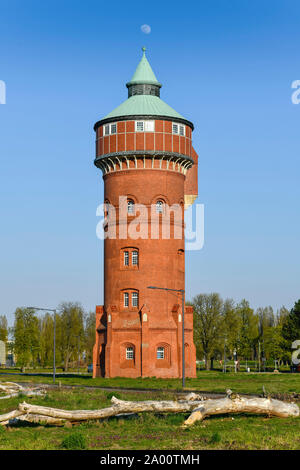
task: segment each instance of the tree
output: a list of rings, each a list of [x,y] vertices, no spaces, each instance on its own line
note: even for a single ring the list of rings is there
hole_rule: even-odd
[[[267,358],[273,360],[285,360],[285,353],[282,347],[282,328],[279,324],[274,326],[266,328],[264,337],[265,339],[265,349]]]
[[[258,317],[254,314],[254,310],[250,307],[249,302],[243,299],[237,307],[237,313],[239,317],[240,327],[239,339],[238,344],[238,354],[244,358],[249,359],[254,356],[254,352],[255,344],[258,338]]]
[[[232,357],[235,350],[236,352],[238,348],[239,333],[241,325],[240,318],[236,309],[233,299],[226,299],[223,304],[222,312],[223,318],[223,324],[224,332],[226,340],[227,351]]]
[[[194,339],[198,354],[200,353],[204,355],[206,369],[209,369],[209,359],[213,357],[214,352],[221,349],[220,339],[222,334],[223,321],[222,314],[222,307],[223,303],[221,297],[216,292],[211,294],[201,294],[193,298],[194,316]]]
[[[50,366],[53,364],[53,354],[54,326],[53,315],[47,312],[40,321],[39,325],[40,331],[40,357],[41,363],[43,367]]]
[[[283,306],[277,311],[276,316],[276,324],[280,325],[282,326],[285,320],[289,315],[290,313],[288,309],[285,307]]]
[[[0,315],[0,340],[5,342],[5,343],[7,342],[8,332],[8,326],[7,319],[5,315]]]
[[[59,344],[58,345],[64,365],[65,371],[67,371],[71,360],[76,360],[78,353],[83,351],[85,342],[84,339],[84,311],[82,307],[79,303],[69,302],[65,302],[60,305]]]
[[[95,312],[88,312],[90,313],[85,316],[85,343],[86,359],[89,364],[93,361],[93,349],[95,342],[95,322],[96,324]]]
[[[284,319],[282,325],[282,335],[283,339],[282,346],[284,350],[288,353],[289,357],[291,357],[291,346],[293,341],[300,339],[300,300],[298,300],[293,307],[290,312]]]
[[[39,354],[40,345],[39,322],[34,310],[30,309],[18,308],[15,313],[14,334],[14,349],[17,359],[17,364],[23,368],[31,363],[35,366],[37,362]]]

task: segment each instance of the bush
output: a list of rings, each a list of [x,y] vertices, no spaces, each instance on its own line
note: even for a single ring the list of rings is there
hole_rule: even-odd
[[[221,440],[221,435],[217,432],[216,432],[212,434],[211,438],[210,443],[219,443]]]
[[[79,432],[75,432],[64,438],[61,444],[61,447],[69,450],[86,449],[86,442],[85,438],[83,434]]]

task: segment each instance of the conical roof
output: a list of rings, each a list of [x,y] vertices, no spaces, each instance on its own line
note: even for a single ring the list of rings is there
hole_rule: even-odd
[[[126,84],[128,88],[128,86],[138,84],[148,84],[155,85],[160,87],[162,86],[158,81],[149,63],[145,53],[146,49],[145,47],[142,48],[143,51],[143,55],[130,81]]]
[[[148,116],[156,117],[165,117],[168,119],[174,119],[186,122],[193,127],[192,123],[181,115],[161,99],[159,91],[162,85],[158,81],[149,63],[145,53],[145,47],[142,47],[143,55],[130,81],[126,85],[129,91],[129,97],[121,104],[95,124],[95,126],[107,120],[111,121],[115,119],[118,120],[124,118],[128,119],[130,117],[142,117],[144,118]],[[130,91],[135,89],[133,94]]]
[[[115,118],[123,116],[131,116],[129,115],[138,116],[144,116],[148,115],[153,116],[164,116],[172,118],[172,117],[185,120],[186,119],[177,112],[166,103],[158,97],[149,95],[136,95],[129,98],[107,115],[103,119]]]

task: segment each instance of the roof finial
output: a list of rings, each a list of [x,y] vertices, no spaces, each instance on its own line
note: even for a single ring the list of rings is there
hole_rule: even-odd
[[[144,46],[142,47],[143,55],[144,57],[145,55],[146,47]]]

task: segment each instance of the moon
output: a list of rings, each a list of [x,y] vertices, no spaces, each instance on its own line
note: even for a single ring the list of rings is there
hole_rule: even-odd
[[[147,24],[143,24],[141,27],[141,31],[145,34],[150,34],[151,32],[151,27]]]

